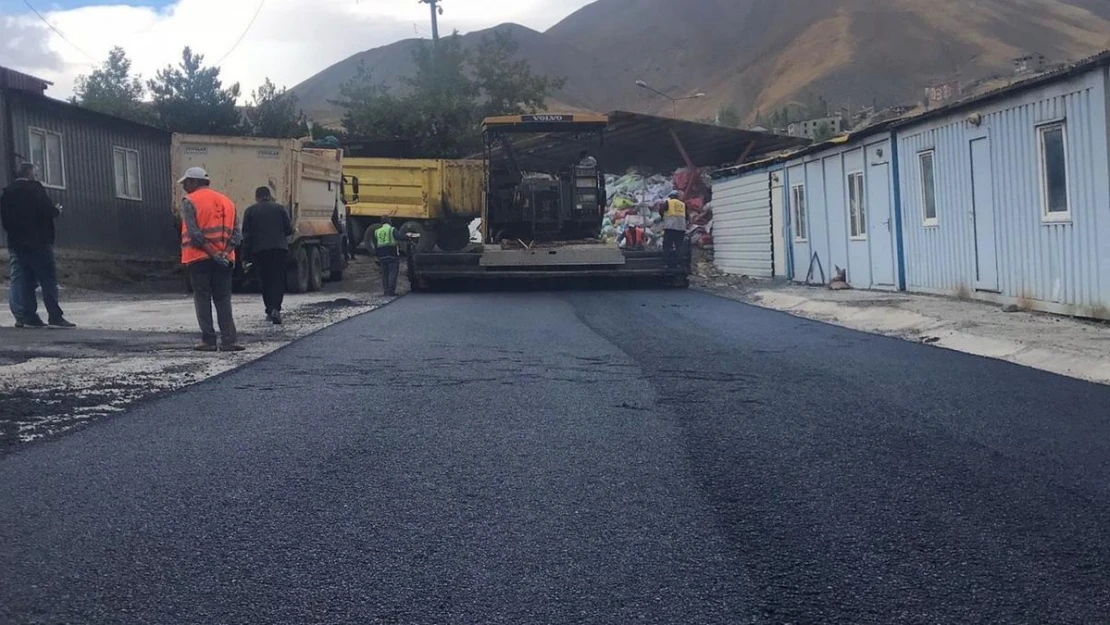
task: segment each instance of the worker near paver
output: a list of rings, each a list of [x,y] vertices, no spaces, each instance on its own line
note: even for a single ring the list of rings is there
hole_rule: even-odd
[[[596,158],[590,155],[587,150],[580,151],[578,166],[584,168],[596,168],[598,165]]]
[[[663,220],[664,233],[663,242],[663,251],[666,264],[669,268],[677,268],[680,264],[680,256],[687,229],[686,204],[679,199],[680,195],[678,191],[672,191],[660,212]]]
[[[17,169],[15,181],[0,194],[0,223],[7,234],[10,268],[9,303],[17,328],[39,328],[47,326],[67,329],[77,327],[65,319],[60,305],[54,252],[55,234],[55,220],[61,213],[61,208],[51,200],[44,187],[36,178],[36,167],[30,163],[24,163]],[[43,299],[48,312],[48,323],[44,324],[37,311],[38,306],[36,292],[38,286],[42,287]]]
[[[182,205],[181,248],[182,264],[186,266],[194,293],[195,310],[203,341],[194,349],[204,352],[224,351],[237,352],[245,349],[239,344],[232,309],[232,275],[235,263],[235,251],[241,241],[242,234],[235,206],[229,198],[211,189],[209,176],[202,167],[188,168],[179,182],[187,193]],[[212,313],[213,304],[216,309],[221,341],[218,346]]]
[[[271,191],[267,186],[256,188],[255,197],[256,202],[245,211],[243,222],[243,249],[255,267],[261,284],[262,295],[267,319],[277,326],[282,324],[281,314],[285,292],[288,250],[288,238],[295,233],[287,209],[273,199]]]
[[[396,237],[397,233],[389,217],[385,217],[382,223],[375,232],[372,241],[375,253],[378,259],[381,271],[384,296],[395,296],[400,264],[400,255],[398,242]]]

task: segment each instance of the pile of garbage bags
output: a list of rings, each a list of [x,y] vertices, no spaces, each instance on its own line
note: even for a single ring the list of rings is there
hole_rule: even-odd
[[[645,236],[644,248],[661,248],[663,235],[662,221],[660,211],[667,201],[671,192],[677,190],[688,209],[687,231],[692,244],[703,249],[712,249],[712,190],[708,170],[688,169],[683,168],[670,175],[646,175],[635,170],[623,176],[606,176],[608,207],[602,224],[601,237],[606,241],[619,243],[622,247],[626,245],[625,231],[633,227],[643,227]]]

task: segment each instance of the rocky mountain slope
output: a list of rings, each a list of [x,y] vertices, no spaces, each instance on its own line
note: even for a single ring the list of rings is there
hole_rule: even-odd
[[[601,111],[619,108],[651,112],[670,111],[670,102],[635,87],[639,79],[677,97],[705,91],[707,98],[681,103],[680,116],[709,117],[721,106],[734,105],[751,120],[757,112],[768,113],[793,101],[812,102],[821,97],[835,107],[919,102],[928,83],[956,78],[968,80],[1011,71],[1011,59],[1027,52],[1039,52],[1055,62],[1075,60],[1110,46],[1110,0],[683,0],[601,0],[585,7],[544,33],[506,24],[521,43],[521,52],[537,72],[565,76],[569,80],[550,108],[581,108]],[[411,52],[417,41],[409,40],[361,53],[330,67],[294,88],[307,112],[318,117],[338,117],[327,101],[335,97],[340,83],[353,75],[360,61],[365,61],[388,84],[412,70]],[[466,45],[475,45],[481,33],[466,35]]]

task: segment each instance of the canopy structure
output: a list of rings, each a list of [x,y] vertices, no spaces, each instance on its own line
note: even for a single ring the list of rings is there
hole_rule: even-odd
[[[670,171],[688,165],[700,167],[723,166],[757,158],[763,155],[801,147],[811,143],[804,139],[616,110],[607,116],[583,115],[553,115],[511,116],[486,120],[485,129],[533,135],[512,140],[513,152],[518,165],[525,170],[546,171],[559,164],[577,162],[581,150],[588,149],[599,161],[604,170],[611,173],[622,172],[634,167],[641,167],[656,171]],[[578,136],[571,128],[578,124],[584,130],[607,123],[602,145],[598,146]],[[491,154],[492,158],[499,158],[501,150],[495,147]]]

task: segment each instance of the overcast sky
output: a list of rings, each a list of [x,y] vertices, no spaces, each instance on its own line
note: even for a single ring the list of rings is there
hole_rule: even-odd
[[[134,64],[133,69],[147,78],[168,64],[177,64],[185,44],[205,55],[205,63],[215,63],[227,55],[221,64],[224,82],[240,82],[246,95],[268,76],[277,84],[290,87],[330,65],[360,51],[412,37],[430,37],[429,7],[414,0],[264,0],[256,21],[238,46],[234,47],[261,3],[255,0],[28,0],[61,35],[55,33],[27,8],[23,0],[0,0],[0,64],[53,81],[52,96],[71,96],[75,77],[102,63],[112,45],[124,47]],[[512,21],[542,31],[593,0],[443,0],[442,33],[456,29],[466,32]]]

